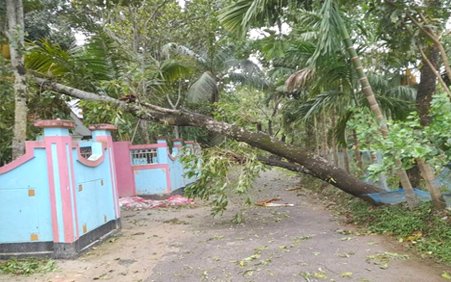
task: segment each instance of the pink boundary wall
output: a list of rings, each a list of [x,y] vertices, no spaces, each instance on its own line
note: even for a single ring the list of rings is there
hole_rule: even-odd
[[[119,142],[114,142],[113,145],[115,157],[115,164],[117,180],[117,185],[119,197],[132,196],[136,195],[136,190],[134,177],[134,173],[132,169],[131,162],[129,147],[130,147],[130,142],[123,141]]]
[[[158,137],[158,143],[150,144],[133,145],[127,141],[114,142],[113,144],[115,159],[115,164],[117,180],[117,185],[119,197],[135,196],[139,193],[136,188],[135,175],[140,171],[157,170],[159,169],[164,171],[166,180],[166,188],[160,193],[169,193],[181,187],[176,187],[178,183],[173,183],[173,177],[179,180],[183,178],[183,173],[180,168],[182,165],[179,160],[180,152],[184,146],[184,141],[181,139],[174,139],[173,151],[176,151],[175,155],[171,154],[167,143],[165,137]],[[157,155],[158,163],[139,165],[133,165],[130,154],[130,150],[138,150],[141,149],[157,149]],[[193,148],[195,142],[191,141],[185,141],[186,147]],[[149,179],[150,182],[155,180]],[[178,172],[176,166],[178,166]]]

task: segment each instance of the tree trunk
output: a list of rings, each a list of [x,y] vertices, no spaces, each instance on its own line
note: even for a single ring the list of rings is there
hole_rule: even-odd
[[[151,140],[148,125],[148,121],[146,120],[141,120],[141,122],[139,124],[141,129],[142,137],[143,138],[145,143],[147,144],[151,143]]]
[[[420,124],[423,126],[427,126],[431,122],[431,118],[429,115],[430,106],[431,106],[432,97],[436,90],[436,77],[433,71],[425,61],[426,60],[422,60],[422,65],[420,71],[420,80],[417,91],[416,102],[417,111],[419,115],[420,119]],[[437,68],[438,62],[439,53],[438,49],[434,46],[430,46],[426,51],[426,55],[434,67]]]
[[[415,165],[411,168],[407,170],[408,175],[410,180],[413,187],[420,187],[420,183],[422,178],[421,175],[420,171],[417,164],[415,162]]]
[[[256,130],[259,132],[263,131],[262,124],[261,122],[257,122],[256,125]]]
[[[358,139],[357,134],[355,130],[353,130],[354,148],[355,160],[358,168],[362,171],[363,171],[363,163],[360,150],[360,143]]]
[[[379,129],[383,137],[386,138],[388,134],[388,129],[386,121],[383,115],[375,96],[371,86],[363,70],[362,64],[357,54],[345,25],[341,17],[338,17],[339,22],[338,23],[340,30],[342,36],[348,53],[351,58],[352,63],[357,72],[359,78],[359,82],[361,86],[361,90],[365,95],[367,99],[369,106],[371,110],[375,115],[379,125]],[[400,160],[395,163],[399,168],[398,173],[400,180],[405,192],[406,199],[410,208],[414,207],[418,205],[419,201],[415,194],[406,172],[402,167],[401,161]]]
[[[434,172],[431,166],[426,163],[425,161],[421,159],[417,159],[417,163],[423,177],[426,183],[427,189],[429,190],[434,208],[438,209],[442,209],[446,208],[447,204],[442,196],[438,186],[434,184],[434,179],[435,177]]]
[[[328,138],[327,120],[324,113],[322,115],[321,129],[322,135],[321,133],[322,141],[322,151],[321,156],[330,161],[329,151]]]
[[[305,134],[302,139],[304,144],[305,144],[305,148],[306,148],[312,151],[316,150],[317,146],[316,145],[316,132],[315,123],[314,119],[313,119],[306,121],[304,131],[305,129]]]
[[[27,123],[27,114],[28,110],[26,102],[27,98],[27,89],[25,76],[24,59],[24,30],[23,7],[22,0],[7,0],[6,4],[7,6],[8,30],[7,35],[9,40],[11,63],[15,79],[14,84],[15,108],[14,124],[12,146],[12,160],[24,154],[25,150],[26,131]]]
[[[423,59],[423,64],[420,71],[420,82],[418,86],[416,101],[417,111],[420,118],[420,123],[423,127],[430,124],[431,120],[429,113],[432,97],[436,90],[436,76],[433,68],[437,69],[438,66],[439,50],[436,45],[432,45],[427,49],[426,58]],[[435,208],[440,209],[447,207],[442,196],[439,187],[434,182],[434,172],[431,166],[421,159],[417,159],[417,164],[422,176],[431,195],[432,201]],[[428,59],[432,66],[424,61]]]
[[[323,158],[297,147],[282,142],[262,132],[251,132],[237,126],[223,122],[216,121],[209,117],[201,114],[178,110],[164,108],[146,103],[139,104],[134,102],[129,104],[107,96],[100,96],[93,93],[83,91],[76,89],[40,78],[35,78],[42,88],[48,89],[77,98],[88,100],[109,102],[134,113],[140,118],[161,122],[166,124],[202,127],[214,133],[228,136],[238,141],[244,142],[252,146],[266,151],[300,165],[309,171],[316,177],[331,184],[336,187],[352,195],[366,199],[366,194],[378,192],[384,191],[378,187],[364,182],[350,175],[344,170],[330,164]]]
[[[303,166],[298,164],[283,161],[273,157],[257,157],[258,161],[267,165],[281,167],[292,171],[299,172],[310,175],[314,176],[310,171]]]
[[[273,136],[273,130],[272,121],[270,118],[267,123],[268,127],[268,134],[271,136]]]
[[[345,170],[348,172],[346,173],[350,173],[350,169],[349,156],[347,145],[345,145],[343,151],[344,156],[343,161],[344,159],[344,164]]]
[[[320,146],[320,139],[319,134],[320,130],[318,124],[317,118],[315,116],[313,120],[314,121],[314,125],[315,141],[315,150],[317,155],[320,155],[321,153]]]
[[[176,125],[172,128],[174,128],[174,133],[175,139],[179,139],[181,138],[180,135],[180,129],[179,131],[180,127],[177,125]]]
[[[334,164],[335,166],[339,166],[339,160],[337,144],[336,138],[335,134],[331,134],[331,140],[332,152]],[[334,133],[334,131],[336,126],[336,122],[335,111],[332,111],[331,121],[332,125],[331,126]]]

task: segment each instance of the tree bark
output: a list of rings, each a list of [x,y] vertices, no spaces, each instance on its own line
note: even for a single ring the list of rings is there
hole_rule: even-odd
[[[140,118],[156,121],[167,124],[202,127],[214,133],[228,136],[238,141],[244,142],[250,145],[284,158],[290,161],[301,165],[311,173],[315,177],[327,182],[340,189],[352,195],[366,199],[366,194],[384,191],[378,187],[364,182],[350,175],[344,170],[330,164],[323,158],[294,146],[284,143],[262,132],[251,132],[232,124],[216,121],[209,117],[201,114],[180,110],[169,109],[146,103],[128,103],[106,96],[100,96],[94,93],[86,92],[47,80],[40,78],[35,78],[35,81],[39,83],[41,87],[77,98],[88,100],[108,102],[135,113]]]
[[[22,0],[7,0],[6,3],[7,8],[8,28],[7,36],[9,41],[11,62],[15,79],[14,84],[15,110],[13,135],[12,146],[12,160],[24,154],[25,150],[26,131],[27,121],[27,114],[28,110],[26,102],[27,102],[27,90],[24,63],[24,30],[23,7]]]
[[[416,102],[417,111],[419,115],[420,119],[420,124],[423,126],[427,126],[431,122],[431,118],[429,115],[430,106],[431,106],[432,97],[436,90],[436,77],[433,70],[423,58],[422,65],[420,71],[420,80],[417,91]],[[436,46],[431,46],[427,48],[426,55],[434,68],[437,69],[438,63],[439,52]]]
[[[437,209],[442,209],[446,208],[447,205],[441,193],[439,188],[434,182],[435,177],[434,172],[431,166],[428,164],[422,159],[417,159],[417,163],[427,187],[430,193],[433,206]]]
[[[268,157],[257,157],[258,161],[267,165],[271,166],[275,166],[287,169],[295,172],[299,172],[310,175],[314,176],[310,171],[303,166],[298,164],[284,161],[280,160],[276,158]]]
[[[332,133],[331,136],[331,142],[332,152],[334,164],[335,166],[339,166],[339,162],[338,149],[337,142],[335,134]],[[333,109],[331,117],[331,122],[332,132],[335,132],[336,122],[335,112]]]

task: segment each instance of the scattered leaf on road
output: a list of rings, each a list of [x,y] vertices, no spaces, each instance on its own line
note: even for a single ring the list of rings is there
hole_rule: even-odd
[[[341,275],[341,277],[346,278],[351,278],[353,274],[352,272],[342,272]]]
[[[444,271],[441,275],[441,277],[445,279],[446,280],[451,280],[451,273]]]
[[[379,266],[382,270],[388,268],[389,261],[390,262],[394,260],[405,260],[409,258],[409,257],[410,256],[401,254],[389,252],[382,252],[384,253],[380,253],[373,255],[368,256],[366,260],[368,263],[372,263]]]

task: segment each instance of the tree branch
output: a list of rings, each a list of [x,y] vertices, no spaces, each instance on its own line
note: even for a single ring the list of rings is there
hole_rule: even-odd
[[[408,16],[417,27],[433,41],[436,46],[439,50],[448,78],[451,82],[451,69],[447,55],[446,51],[440,41],[438,36],[432,32],[430,28],[426,28],[417,21],[414,18],[414,17],[409,14],[407,14]],[[427,22],[424,16],[420,13],[419,12],[419,16],[422,18],[423,22]]]

